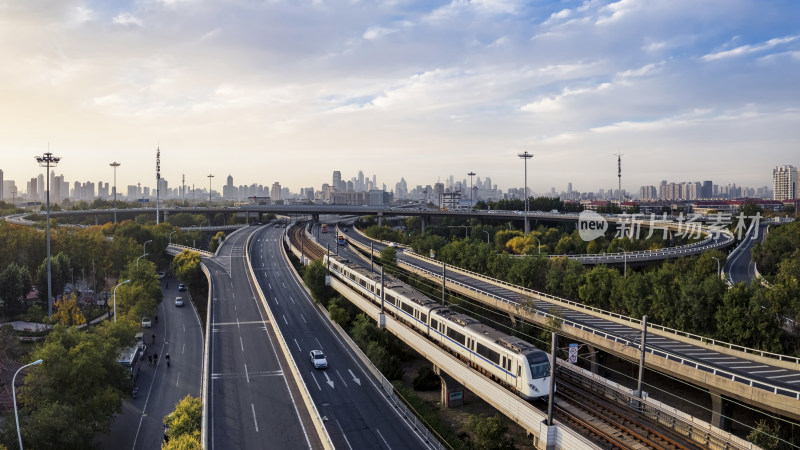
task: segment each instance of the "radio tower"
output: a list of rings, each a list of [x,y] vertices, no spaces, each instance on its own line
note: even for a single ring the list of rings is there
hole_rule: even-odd
[[[618,200],[620,209],[622,209],[622,202],[621,181],[621,156],[623,156],[623,154],[619,153],[621,154],[616,154],[614,155],[618,157]]]
[[[157,196],[156,199],[156,205],[157,209],[156,214],[156,223],[158,226],[160,218],[159,209],[160,187],[160,147],[157,147],[156,170],[156,178],[157,182],[156,191]]]

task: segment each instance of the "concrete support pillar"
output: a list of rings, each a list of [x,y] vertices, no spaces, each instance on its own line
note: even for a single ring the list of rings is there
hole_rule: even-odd
[[[598,365],[597,363],[599,350],[592,346],[587,346],[588,352],[587,358],[589,362],[590,368],[589,367],[590,372],[594,374],[598,374]]]
[[[383,213],[381,212],[380,211],[377,215],[377,220],[378,226],[382,226]]]
[[[99,225],[99,216],[97,215],[94,216],[95,220],[95,225]]]
[[[712,425],[725,431],[731,431],[730,408],[730,403],[721,393],[710,391],[712,403],[712,416],[711,423]]]
[[[320,217],[318,213],[314,213],[313,215],[312,213],[312,221],[314,222],[318,222]]]
[[[421,222],[421,232],[424,233],[426,229],[426,227],[428,223],[429,218],[430,217],[422,215],[424,216],[420,216]]]
[[[546,420],[540,423],[539,433],[537,439],[534,440],[534,445],[537,449],[550,450],[556,450],[557,427],[556,425],[548,426]]]
[[[441,404],[445,407],[449,408],[454,407],[458,407],[463,405],[465,388],[462,384],[441,370],[438,366],[434,365],[433,370],[441,378]]]

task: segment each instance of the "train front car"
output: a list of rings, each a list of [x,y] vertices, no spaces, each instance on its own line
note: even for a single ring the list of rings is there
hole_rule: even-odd
[[[521,397],[531,400],[548,395],[550,387],[550,376],[551,364],[550,357],[547,353],[539,349],[534,348],[533,350],[526,350],[519,354],[519,362],[523,372],[518,381],[518,392]]]

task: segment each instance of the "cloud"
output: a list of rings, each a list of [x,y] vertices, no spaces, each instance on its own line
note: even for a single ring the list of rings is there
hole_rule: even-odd
[[[800,35],[793,35],[780,38],[774,38],[759,44],[751,45],[744,45],[731,49],[707,54],[702,57],[703,61],[711,61],[742,56],[763,51],[772,49],[778,46],[796,41],[800,38]]]
[[[552,112],[564,109],[569,98],[579,96],[600,92],[609,89],[612,85],[606,82],[592,87],[574,89],[564,88],[560,94],[553,96],[544,98],[534,102],[529,103],[521,107],[520,110],[533,113],[543,113]]]
[[[117,25],[141,27],[142,25],[141,20],[129,13],[122,13],[112,18],[112,23]]]

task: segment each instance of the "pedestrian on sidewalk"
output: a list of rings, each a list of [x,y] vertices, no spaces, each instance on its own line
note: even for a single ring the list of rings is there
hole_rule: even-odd
[[[153,359],[152,355],[148,355],[149,365],[152,366],[152,363]]]

